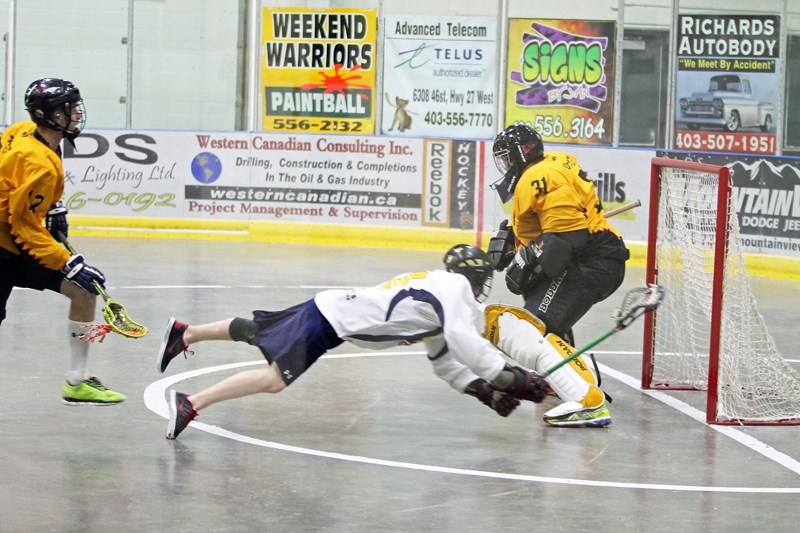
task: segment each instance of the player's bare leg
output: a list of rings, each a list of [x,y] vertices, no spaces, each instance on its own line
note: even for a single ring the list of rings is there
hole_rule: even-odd
[[[245,371],[236,374],[198,393],[190,395],[189,399],[194,407],[198,411],[218,402],[256,394],[261,393],[278,393],[286,387],[276,363],[273,363],[265,368]]]
[[[199,410],[219,402],[260,393],[278,393],[286,387],[277,364],[273,363],[265,368],[241,372],[225,379],[218,383],[198,393],[191,395],[171,390],[168,402],[169,412],[168,430],[166,435],[168,439],[175,439],[198,415]]]
[[[230,325],[234,318],[227,319],[211,323],[198,325],[188,325],[183,334],[183,341],[187,346],[194,343],[211,340],[232,340],[230,333]]]

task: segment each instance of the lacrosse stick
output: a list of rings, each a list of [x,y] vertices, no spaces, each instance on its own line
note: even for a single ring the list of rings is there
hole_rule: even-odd
[[[664,289],[657,285],[651,284],[647,287],[638,287],[630,290],[625,296],[620,307],[613,316],[615,322],[614,327],[602,334],[568,357],[548,369],[541,377],[546,378],[559,369],[612,335],[624,329],[645,313],[655,310],[660,304],[664,297]]]
[[[87,342],[102,341],[108,332],[112,331],[129,338],[139,338],[144,336],[148,331],[146,326],[132,320],[128,315],[126,310],[123,305],[109,296],[98,282],[94,280],[94,286],[97,292],[104,300],[104,308],[101,310],[107,325],[92,326],[92,330],[87,334]],[[69,251],[73,255],[77,253],[63,235],[59,235],[59,239]]]
[[[627,211],[634,208],[641,206],[641,201],[637,199],[637,200],[631,202],[605,212],[605,217],[608,218],[612,217]]]

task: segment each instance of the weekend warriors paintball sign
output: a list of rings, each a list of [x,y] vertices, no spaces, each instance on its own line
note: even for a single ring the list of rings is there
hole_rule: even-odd
[[[376,13],[375,9],[337,8],[333,9],[277,8],[263,7],[262,16],[261,84],[263,93],[262,108],[262,127],[264,131],[296,133],[360,134],[373,134],[375,129],[376,43]]]
[[[579,144],[611,145],[613,136],[613,92],[615,72],[615,23],[609,21],[545,20],[510,19],[508,34],[508,63],[505,115],[505,125],[518,121],[530,123],[542,135],[544,142]]]

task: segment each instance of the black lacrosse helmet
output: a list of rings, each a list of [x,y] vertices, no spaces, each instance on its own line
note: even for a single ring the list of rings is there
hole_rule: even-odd
[[[529,164],[537,162],[543,158],[544,148],[541,137],[536,130],[526,123],[516,122],[502,131],[496,136],[493,146],[493,157],[498,170],[503,174],[502,178],[490,186],[497,191],[503,203],[507,202],[512,198],[515,187],[523,171]]]
[[[27,89],[25,95],[25,107],[34,123],[62,132],[69,141],[73,141],[81,132],[85,124],[86,115],[83,101],[78,88],[68,81],[56,78],[44,78],[32,82]],[[57,113],[63,114],[67,121],[67,126],[60,126],[54,118]],[[72,130],[70,127],[73,123],[72,115],[76,109],[80,116]]]
[[[446,253],[443,260],[446,271],[461,274],[467,278],[470,283],[476,300],[483,303],[491,291],[494,270],[489,256],[482,250],[475,246],[467,244],[458,244],[449,249]]]

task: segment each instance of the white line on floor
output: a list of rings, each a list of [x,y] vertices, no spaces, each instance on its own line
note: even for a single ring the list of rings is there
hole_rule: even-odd
[[[346,461],[432,472],[556,484],[636,489],[696,492],[763,493],[800,494],[800,488],[782,487],[734,487],[678,485],[618,482],[523,475],[444,467],[378,459],[311,449],[262,440],[243,435],[215,426],[194,421],[192,427],[226,438],[253,445],[297,453]],[[787,455],[732,427],[707,425],[702,412],[662,392],[640,390],[638,380],[601,364],[603,372],[625,384],[679,411],[796,473],[800,474],[800,463]],[[168,407],[166,401],[166,390],[173,384],[202,375],[241,367],[264,364],[264,360],[223,365],[194,370],[166,377],[147,386],[143,394],[146,407],[163,418],[168,418]],[[418,356],[425,352],[411,351],[401,351],[395,352],[383,351],[345,354],[333,354],[322,357],[326,359],[334,359],[360,357],[382,357],[402,355]]]

